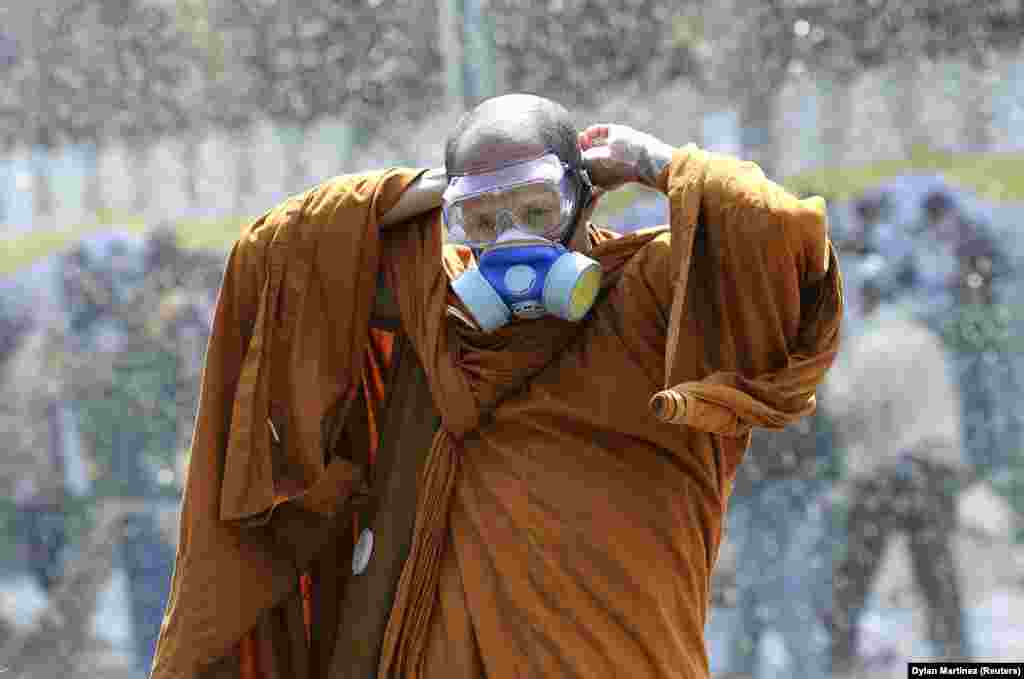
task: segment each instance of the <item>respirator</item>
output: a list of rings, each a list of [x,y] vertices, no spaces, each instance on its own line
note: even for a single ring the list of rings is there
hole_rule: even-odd
[[[453,177],[441,200],[448,240],[471,247],[477,254],[477,263],[452,282],[453,290],[486,333],[508,324],[512,318],[535,319],[548,314],[570,321],[579,321],[590,311],[600,290],[601,270],[599,263],[579,253],[568,251],[564,242],[571,236],[580,203],[589,188],[589,181],[584,170],[572,170],[551,152],[539,158],[513,164],[491,172]]]

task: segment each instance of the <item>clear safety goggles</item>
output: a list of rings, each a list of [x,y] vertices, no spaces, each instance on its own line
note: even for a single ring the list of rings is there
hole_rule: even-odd
[[[442,198],[443,213],[449,241],[477,248],[482,248],[494,243],[506,229],[515,228],[532,235],[559,241],[571,224],[576,200],[570,179],[571,171],[555,154],[550,153],[539,158],[510,165],[491,172],[456,176],[452,178]]]

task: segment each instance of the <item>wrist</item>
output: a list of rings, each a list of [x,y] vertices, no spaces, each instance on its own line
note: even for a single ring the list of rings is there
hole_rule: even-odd
[[[654,140],[644,146],[637,164],[638,176],[638,181],[652,189],[658,189],[662,175],[666,173],[667,169],[671,163],[674,148],[658,140]]]
[[[682,159],[676,159],[676,154],[688,154],[693,145],[677,148],[669,147],[669,160],[662,168],[655,180],[653,188],[667,196],[669,191],[670,178],[674,160],[678,168],[680,162],[687,162]]]

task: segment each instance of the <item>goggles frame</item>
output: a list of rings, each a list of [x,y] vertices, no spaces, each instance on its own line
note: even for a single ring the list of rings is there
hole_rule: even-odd
[[[578,175],[585,186],[589,186],[589,179],[581,168],[576,168],[563,161],[553,152],[549,150],[544,154],[530,159],[515,161],[486,172],[450,175],[449,183],[442,197],[442,213],[449,240],[476,249],[486,248],[495,242],[500,234],[496,233],[494,238],[486,240],[472,240],[453,208],[474,198],[490,193],[499,193],[536,183],[549,182],[556,187],[560,198],[560,217],[558,226],[544,233],[535,234],[548,240],[561,241],[570,230],[580,201],[579,191],[570,185],[570,178]]]

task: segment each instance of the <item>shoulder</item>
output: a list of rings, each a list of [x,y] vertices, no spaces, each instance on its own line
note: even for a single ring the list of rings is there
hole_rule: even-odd
[[[234,249],[240,254],[248,255],[261,254],[270,246],[287,227],[297,221],[301,214],[309,192],[290,197],[267,211],[243,228],[241,236],[236,242]]]

